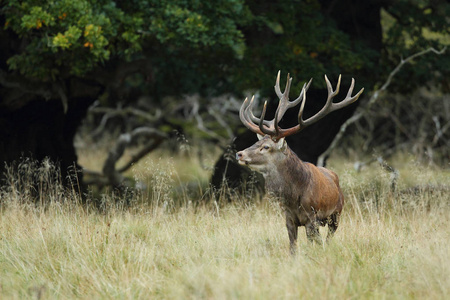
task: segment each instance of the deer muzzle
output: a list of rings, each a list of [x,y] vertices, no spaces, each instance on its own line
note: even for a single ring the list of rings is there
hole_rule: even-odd
[[[236,159],[240,165],[248,165],[250,161],[248,161],[250,160],[245,158],[244,151],[240,151],[236,153]]]

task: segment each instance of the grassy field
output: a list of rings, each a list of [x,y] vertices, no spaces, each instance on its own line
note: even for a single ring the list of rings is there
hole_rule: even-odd
[[[209,203],[201,205],[182,187],[188,181],[197,182],[199,192],[209,173],[195,168],[196,162],[188,159],[164,159],[144,162],[132,171],[132,176],[146,181],[150,187],[146,193],[135,194],[128,209],[108,195],[104,197],[101,212],[82,205],[76,193],[63,190],[52,182],[49,167],[43,164],[38,176],[43,190],[37,197],[48,205],[34,205],[29,201],[30,193],[18,179],[11,179],[11,186],[1,192],[0,233],[0,299],[68,299],[72,298],[93,299],[295,299],[445,299],[450,293],[450,218],[449,201],[450,171],[421,165],[402,155],[393,162],[396,167],[401,166],[397,192],[391,192],[389,175],[375,163],[357,173],[350,160],[332,159],[330,168],[339,172],[346,200],[340,227],[331,243],[322,246],[309,244],[306,240],[304,228],[300,228],[298,253],[294,258],[289,254],[288,239],[282,212],[276,201],[266,198],[258,202],[248,202],[238,198],[233,204]]]

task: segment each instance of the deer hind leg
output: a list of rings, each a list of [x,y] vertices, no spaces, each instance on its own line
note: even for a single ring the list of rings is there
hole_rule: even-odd
[[[288,232],[290,243],[290,251],[293,256],[296,252],[296,244],[298,233],[298,225],[292,218],[288,217],[286,217],[286,224]]]
[[[311,243],[314,242],[319,243],[317,244],[322,244],[322,239],[319,230],[319,225],[317,221],[312,221],[305,225],[307,238]]]
[[[338,227],[339,223],[339,213],[334,213],[327,219],[328,227],[327,242],[332,238]]]

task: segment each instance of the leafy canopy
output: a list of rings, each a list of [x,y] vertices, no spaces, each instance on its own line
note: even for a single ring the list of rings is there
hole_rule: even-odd
[[[176,49],[187,51],[192,48],[219,46],[231,48],[238,54],[242,54],[244,47],[243,35],[238,28],[239,21],[247,13],[242,0],[221,0],[212,2],[198,1],[131,1],[119,4],[114,1],[103,0],[89,1],[84,0],[38,1],[34,0],[20,1],[11,0],[6,2],[2,12],[5,18],[4,30],[15,32],[22,43],[19,50],[7,60],[10,69],[18,72],[26,77],[47,80],[54,80],[60,77],[75,76],[82,76],[99,66],[104,66],[107,61],[116,58],[130,60],[143,52],[144,48],[151,49],[151,45],[157,43]]]
[[[430,46],[439,47],[448,42],[448,16],[450,12],[450,5],[444,1],[402,0],[388,5],[384,11],[384,52],[371,48],[362,37],[350,34],[339,28],[337,16],[331,17],[326,13],[328,2],[319,0],[294,1],[226,0],[207,1],[195,0],[142,0],[122,1],[100,0],[66,0],[54,1],[32,0],[4,0],[0,15],[4,23],[2,36],[9,38],[5,66],[9,72],[37,81],[52,82],[74,77],[84,78],[96,70],[111,71],[121,62],[144,60],[150,63],[154,75],[151,84],[151,94],[157,98],[166,94],[175,94],[199,92],[210,93],[237,92],[257,88],[264,94],[271,95],[274,78],[277,71],[290,72],[297,82],[303,82],[314,76],[313,86],[324,88],[323,74],[327,74],[332,80],[342,73],[345,81],[351,76],[358,77],[357,85],[363,85],[367,88],[393,68],[401,56],[406,56]],[[403,74],[402,82],[407,86],[418,79],[423,81],[430,78],[430,69],[440,68],[438,75],[441,79],[448,76],[441,66],[448,66],[449,59],[429,58],[426,63],[416,67],[416,71]],[[133,78],[135,85],[145,86],[145,78]],[[302,85],[293,86],[292,93],[297,93]]]

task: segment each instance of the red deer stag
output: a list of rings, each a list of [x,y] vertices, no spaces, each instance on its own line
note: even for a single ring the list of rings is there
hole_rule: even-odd
[[[306,93],[311,83],[312,79],[304,85],[298,99],[289,102],[289,94],[292,78],[288,76],[284,94],[280,89],[280,72],[278,72],[275,87],[275,91],[280,100],[273,121],[264,120],[267,104],[265,102],[260,119],[255,116],[252,111],[254,104],[254,95],[251,101],[246,98],[240,109],[240,119],[246,127],[258,135],[259,141],[250,147],[236,154],[236,158],[240,164],[260,173],[264,176],[267,191],[280,199],[284,207],[291,252],[295,254],[298,226],[305,226],[308,240],[321,243],[321,237],[317,226],[328,224],[328,231],[327,240],[332,237],[338,226],[339,218],[344,202],[344,198],[340,188],[338,175],[327,169],[304,162],[291,150],[285,141],[285,137],[297,133],[306,127],[316,122],[332,111],[342,108],[356,101],[364,89],[360,90],[355,96],[351,96],[354,86],[354,78],[344,101],[333,103],[333,98],[338,94],[341,81],[340,75],[335,92],[325,74],[328,93],[326,105],[316,114],[304,121],[302,115],[306,100]],[[278,124],[287,109],[294,107],[301,102],[298,118],[298,125],[287,129],[280,128]]]

